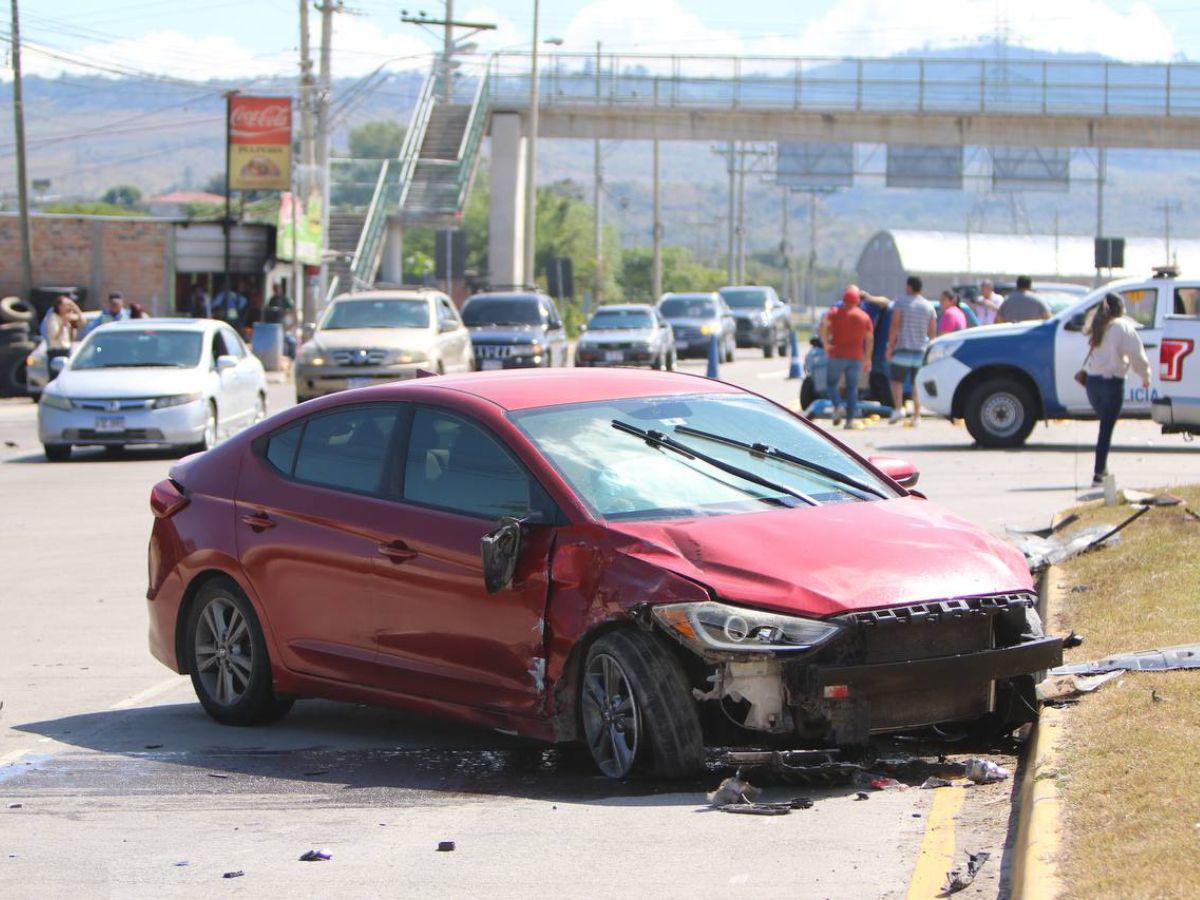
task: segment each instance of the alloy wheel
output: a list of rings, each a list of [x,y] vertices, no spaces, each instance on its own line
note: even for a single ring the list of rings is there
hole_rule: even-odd
[[[253,669],[253,645],[249,623],[232,601],[223,597],[213,597],[201,612],[195,631],[195,664],[201,683],[210,698],[221,705],[232,706],[242,699],[249,688]]]
[[[628,676],[618,661],[608,653],[598,653],[590,660],[584,676],[582,696],[583,706],[582,715],[585,734],[589,748],[598,766],[605,775],[616,778],[624,777],[630,772],[637,756],[641,729],[640,711]]]

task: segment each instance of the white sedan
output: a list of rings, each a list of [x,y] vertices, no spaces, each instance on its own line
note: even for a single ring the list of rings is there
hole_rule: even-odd
[[[230,325],[212,320],[172,319],[139,319],[110,323],[94,330],[69,359],[50,360],[60,373],[42,390],[38,412],[39,436],[48,460],[68,460],[74,445],[98,445],[118,449],[128,445],[168,445],[200,451],[266,416],[266,382],[263,368]]]

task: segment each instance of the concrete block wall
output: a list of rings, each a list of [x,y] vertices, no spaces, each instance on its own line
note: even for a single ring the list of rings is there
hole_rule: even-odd
[[[56,215],[34,215],[31,220],[31,240],[33,252],[33,276],[35,285],[82,285],[88,288],[88,307],[96,308],[109,291],[122,291],[128,302],[140,302],[150,313],[170,311],[173,286],[173,254],[174,224],[170,221],[153,219]],[[0,295],[20,294],[21,285],[19,223],[15,214],[0,215]]]

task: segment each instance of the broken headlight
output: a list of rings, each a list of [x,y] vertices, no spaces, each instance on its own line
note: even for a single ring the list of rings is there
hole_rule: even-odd
[[[701,652],[708,651],[757,653],[805,651],[831,638],[840,630],[838,625],[816,620],[731,606],[712,601],[654,606],[651,611],[657,622],[682,642]]]

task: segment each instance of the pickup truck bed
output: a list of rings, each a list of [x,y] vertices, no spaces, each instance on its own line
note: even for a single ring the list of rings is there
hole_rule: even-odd
[[[1163,433],[1179,433],[1200,434],[1200,353],[1196,352],[1200,339],[1200,315],[1171,315],[1166,317],[1159,352],[1161,391],[1151,404],[1151,418],[1163,426]]]

